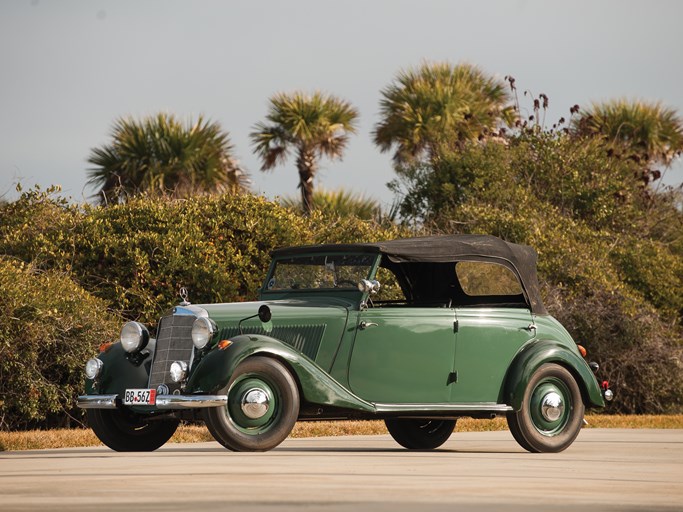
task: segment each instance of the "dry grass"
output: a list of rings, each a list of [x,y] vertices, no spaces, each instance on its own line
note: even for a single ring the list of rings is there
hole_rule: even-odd
[[[87,429],[14,432],[0,432],[0,450],[26,450],[94,446],[101,444],[91,430]],[[375,435],[388,434],[383,421],[338,421],[334,422],[323,421],[319,422],[298,422],[290,436],[296,438],[351,435]],[[587,428],[673,429],[683,429],[683,415],[646,415],[638,416],[616,415],[586,415]],[[507,430],[507,425],[503,417],[490,420],[476,420],[464,418],[458,421],[457,428],[458,432]],[[207,429],[202,425],[183,425],[178,430],[170,442],[183,443],[214,441]]]

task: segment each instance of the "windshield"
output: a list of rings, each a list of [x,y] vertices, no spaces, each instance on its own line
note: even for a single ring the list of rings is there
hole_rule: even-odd
[[[361,279],[368,279],[376,256],[371,254],[359,255],[336,255],[296,256],[277,260],[272,272],[269,276],[266,286],[266,290],[295,290],[340,288],[355,289]]]

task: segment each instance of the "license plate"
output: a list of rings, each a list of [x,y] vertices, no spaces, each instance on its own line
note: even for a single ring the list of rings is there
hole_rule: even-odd
[[[124,405],[155,405],[156,401],[156,389],[127,389],[124,394],[123,401]]]

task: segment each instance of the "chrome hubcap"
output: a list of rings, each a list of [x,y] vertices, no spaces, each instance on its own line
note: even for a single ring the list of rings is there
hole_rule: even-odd
[[[263,389],[257,388],[253,388],[245,392],[241,399],[241,409],[245,416],[251,419],[257,419],[263,417],[268,412],[270,403],[269,397]]]
[[[541,412],[544,419],[551,422],[559,419],[562,415],[564,411],[564,404],[561,395],[556,392],[549,392],[541,399]]]

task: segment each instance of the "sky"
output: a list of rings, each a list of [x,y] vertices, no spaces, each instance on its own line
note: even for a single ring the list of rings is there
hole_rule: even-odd
[[[385,185],[394,178],[390,153],[379,153],[370,136],[378,119],[380,91],[391,83],[399,70],[417,66],[426,61],[469,62],[498,77],[515,76],[517,89],[550,96],[549,123],[569,114],[569,107],[621,97],[663,102],[683,114],[683,1],[532,0],[343,0],[234,1],[124,0],[0,0],[0,198],[15,199],[17,182],[23,187],[61,185],[63,194],[76,202],[90,201],[95,190],[85,187],[90,149],[109,143],[112,124],[120,116],[144,117],[164,110],[188,121],[201,114],[218,123],[229,133],[238,159],[250,174],[253,191],[271,197],[297,195],[297,176],[294,159],[264,174],[248,140],[254,124],[265,119],[269,97],[277,92],[322,90],[350,101],[361,112],[357,135],[352,136],[342,161],[323,160],[314,185],[328,189],[343,188],[378,199],[388,207],[394,196]],[[683,182],[683,165],[679,161],[665,176],[668,183]]]

